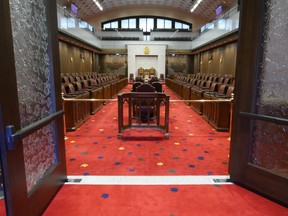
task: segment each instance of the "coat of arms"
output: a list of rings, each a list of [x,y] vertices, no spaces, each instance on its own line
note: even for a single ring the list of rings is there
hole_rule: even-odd
[[[147,55],[151,52],[150,51],[149,47],[145,46],[144,50],[144,54]]]

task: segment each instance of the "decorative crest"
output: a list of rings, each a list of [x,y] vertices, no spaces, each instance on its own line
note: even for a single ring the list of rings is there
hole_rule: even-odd
[[[150,51],[149,47],[145,46],[144,50],[144,54],[147,55],[151,52]]]

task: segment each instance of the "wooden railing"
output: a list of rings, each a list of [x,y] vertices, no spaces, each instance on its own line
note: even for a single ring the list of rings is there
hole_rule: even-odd
[[[73,95],[74,94],[68,95],[62,95],[63,103],[63,108],[65,112],[65,123],[66,131],[75,131],[79,127],[85,122],[86,122],[89,117],[94,114],[98,111],[107,103],[112,100],[111,98],[115,96],[120,91],[128,84],[128,79],[124,77],[124,79],[112,81],[111,83],[106,83],[102,85],[96,86],[93,88],[83,89],[82,93]]]
[[[170,96],[162,93],[146,92],[131,92],[129,93],[125,93],[118,95],[118,137],[121,138],[125,129],[136,127],[158,128],[163,130],[165,138],[169,139],[169,102]]]

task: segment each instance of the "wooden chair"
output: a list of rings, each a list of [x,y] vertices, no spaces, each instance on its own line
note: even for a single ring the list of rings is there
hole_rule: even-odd
[[[158,92],[162,93],[163,91],[162,84],[159,82],[153,82],[152,85],[155,89],[156,92]]]
[[[155,88],[151,85],[148,83],[143,83],[137,87],[136,88],[136,92],[155,92]]]
[[[151,121],[154,116],[154,110],[155,106],[153,98],[146,99],[138,98],[135,102],[135,117],[139,124],[144,123],[148,123]],[[151,85],[147,83],[144,83],[142,84],[136,88],[136,92],[146,92],[148,93],[155,92],[155,88]]]
[[[135,78],[135,81],[138,82],[142,82],[143,83],[144,82],[143,78],[138,76],[138,77]]]
[[[148,82],[148,83],[152,84],[154,82],[159,82],[159,79],[158,78],[153,76],[153,77],[150,78]]]
[[[215,96],[218,98],[231,98],[231,96],[234,91],[234,86],[229,86],[227,89],[225,94],[219,94]]]
[[[134,82],[132,86],[131,92],[136,92],[136,88],[142,84],[144,83],[140,82]]]

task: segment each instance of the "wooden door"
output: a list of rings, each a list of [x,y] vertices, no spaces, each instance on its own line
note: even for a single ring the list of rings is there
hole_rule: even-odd
[[[3,169],[6,205],[7,215],[41,215],[49,203],[66,180],[66,173],[64,141],[63,120],[59,66],[56,2],[55,0],[34,0],[28,1],[16,0],[0,1],[0,22],[1,26],[0,43],[0,51],[1,55],[0,62],[1,67],[0,74],[0,134],[1,160]]]
[[[288,3],[284,0],[242,0],[240,14],[239,44],[238,45],[236,77],[235,98],[233,117],[233,127],[231,145],[230,172],[232,180],[239,183],[283,204],[288,206],[288,101],[288,89],[287,85],[288,75],[288,33],[287,29],[288,19]]]

